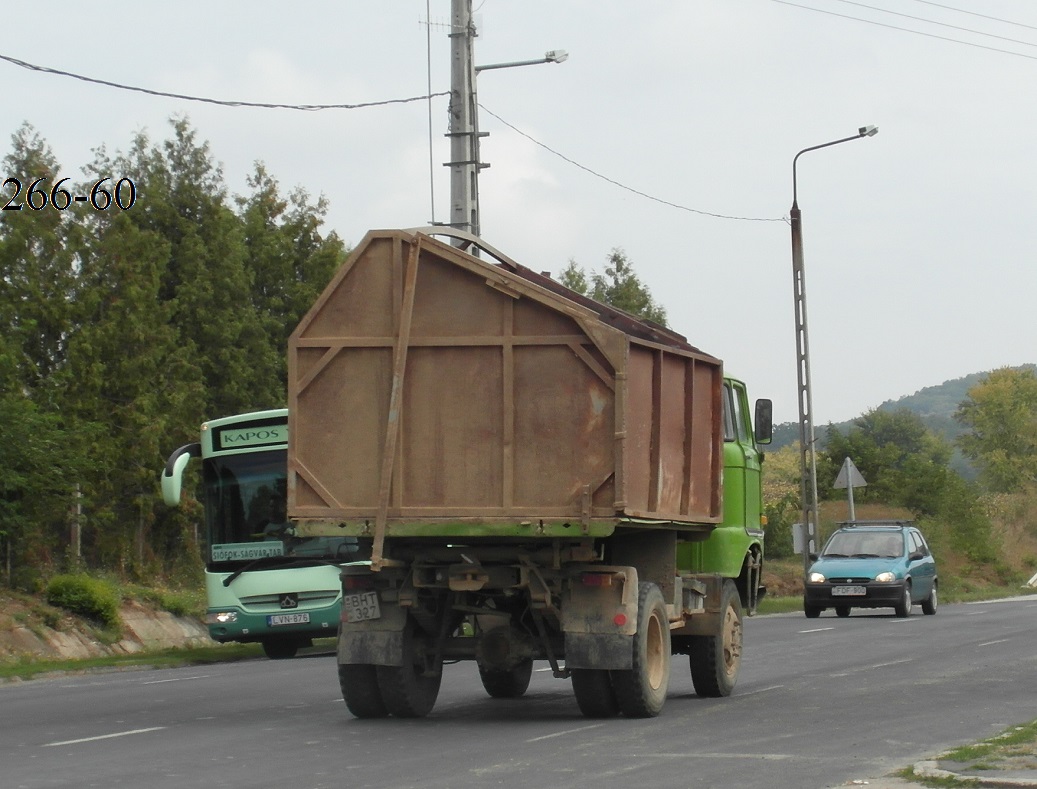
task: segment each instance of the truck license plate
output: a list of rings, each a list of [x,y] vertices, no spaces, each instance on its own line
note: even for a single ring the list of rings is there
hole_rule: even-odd
[[[832,588],[832,596],[862,596],[866,595],[866,588],[863,586],[854,585],[852,586],[836,586]]]
[[[355,622],[380,618],[380,606],[377,592],[372,591],[344,595],[342,603],[343,609],[343,620],[349,622]]]
[[[267,620],[268,627],[297,624],[310,623],[310,613],[293,613],[291,614],[286,614],[268,615]]]

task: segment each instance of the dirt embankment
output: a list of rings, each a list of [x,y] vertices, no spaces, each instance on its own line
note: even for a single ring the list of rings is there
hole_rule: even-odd
[[[212,645],[206,627],[196,619],[177,617],[168,612],[152,610],[135,602],[127,602],[120,608],[121,632],[112,637],[97,626],[67,614],[56,614],[53,609],[43,607],[23,598],[0,594],[0,661],[12,661],[20,659],[80,659],[121,654],[132,654],[153,650],[175,647]]]

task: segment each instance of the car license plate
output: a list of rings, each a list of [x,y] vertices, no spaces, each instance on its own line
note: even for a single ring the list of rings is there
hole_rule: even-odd
[[[377,592],[372,591],[344,595],[342,603],[343,609],[343,620],[349,622],[355,622],[376,619],[380,618],[380,606]]]
[[[836,586],[832,588],[832,596],[862,596],[866,595],[866,587],[857,585],[851,586]]]
[[[294,613],[290,614],[268,615],[267,620],[268,627],[297,624],[310,623],[310,613]]]

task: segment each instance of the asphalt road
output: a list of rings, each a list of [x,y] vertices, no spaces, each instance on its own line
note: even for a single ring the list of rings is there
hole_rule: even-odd
[[[359,721],[350,716],[339,696],[333,655],[177,669],[57,677],[0,686],[0,789],[246,787],[444,789],[487,787],[713,787],[822,789],[879,776],[950,747],[980,739],[1037,716],[1037,597],[979,604],[942,606],[936,615],[897,619],[887,611],[857,612],[843,620],[828,612],[811,621],[799,614],[759,617],[746,621],[746,652],[736,693],[727,699],[700,699],[694,693],[685,658],[676,655],[667,706],[659,718],[648,720],[590,720],[580,716],[569,684],[538,665],[528,694],[518,700],[492,700],[483,692],[473,663],[447,666],[438,703],[429,719]]]

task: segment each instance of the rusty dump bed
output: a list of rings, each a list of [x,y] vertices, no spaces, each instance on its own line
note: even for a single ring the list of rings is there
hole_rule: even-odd
[[[698,530],[720,521],[722,364],[673,333],[592,301],[490,250],[499,259],[492,264],[420,231],[385,230],[368,232],[297,328],[289,340],[289,514],[303,531],[412,536],[609,534],[624,518],[649,527],[663,521]]]

